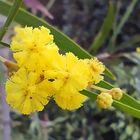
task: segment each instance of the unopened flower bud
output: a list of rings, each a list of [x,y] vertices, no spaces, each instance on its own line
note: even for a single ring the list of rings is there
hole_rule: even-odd
[[[96,101],[97,105],[101,108],[106,109],[110,107],[111,107],[111,106],[113,102],[112,96],[107,92],[104,92],[100,93],[97,97]]]
[[[113,99],[120,100],[122,98],[123,94],[122,90],[119,88],[112,88],[110,94],[111,94]]]

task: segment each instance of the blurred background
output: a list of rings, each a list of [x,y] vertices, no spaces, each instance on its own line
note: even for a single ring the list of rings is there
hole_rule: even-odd
[[[135,51],[140,45],[140,0],[72,0],[24,0],[22,7],[26,10],[45,20],[62,31],[88,51],[94,56],[97,56],[116,76],[117,80],[115,81],[107,79],[111,83],[121,88],[135,98],[140,99],[140,51]],[[53,101],[41,112],[28,116],[24,116],[10,109],[5,102],[3,84],[6,78],[5,71],[1,63],[0,66],[0,119],[0,140],[140,140],[140,120],[134,118],[128,115],[118,111],[113,108],[106,110],[99,109],[94,102],[88,101],[79,109],[75,111],[64,111],[57,107]],[[13,27],[18,23],[13,23],[4,38],[5,42],[10,42],[11,38],[13,35]],[[0,54],[7,58],[11,58],[10,52],[2,46],[0,48]],[[0,14],[0,27],[2,26],[6,18]],[[7,0],[7,2],[13,3],[13,0]]]

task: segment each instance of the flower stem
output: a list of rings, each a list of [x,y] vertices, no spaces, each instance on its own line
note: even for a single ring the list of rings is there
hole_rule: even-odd
[[[3,63],[7,61],[7,59],[3,58],[5,57],[0,56],[0,61]]]
[[[9,72],[16,71],[19,69],[18,65],[17,64],[12,62],[12,61],[9,60],[4,58],[5,57],[0,56],[0,61],[6,66],[9,71]]]
[[[90,87],[96,90],[98,90],[102,92],[109,92],[110,90],[100,87],[96,86],[97,85],[93,85]]]
[[[0,30],[0,42],[3,38],[3,37],[8,29],[9,26],[13,20],[18,11],[19,8],[22,2],[22,0],[15,0],[15,1],[12,7],[9,12],[9,14],[6,21],[4,25]]]

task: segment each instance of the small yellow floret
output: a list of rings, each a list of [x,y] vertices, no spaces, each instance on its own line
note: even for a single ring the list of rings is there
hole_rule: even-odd
[[[122,90],[119,88],[112,88],[110,92],[110,94],[111,94],[113,99],[120,100],[122,98],[123,94]]]
[[[101,108],[106,109],[110,107],[111,107],[111,106],[113,102],[112,96],[108,93],[104,92],[100,93],[97,97],[96,101],[97,105]]]

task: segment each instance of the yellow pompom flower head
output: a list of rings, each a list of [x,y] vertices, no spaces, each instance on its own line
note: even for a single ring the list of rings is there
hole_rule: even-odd
[[[105,67],[102,62],[101,62],[96,58],[95,57],[92,59],[86,59],[86,61],[88,65],[90,73],[91,81],[91,83],[95,83],[96,84],[100,82],[102,79],[103,81],[103,75],[102,75],[105,69]]]
[[[58,48],[53,41],[53,35],[50,34],[50,30],[42,26],[42,27],[37,28],[27,27],[23,28],[19,27],[15,28],[16,34],[13,38],[11,44],[11,49],[13,52],[13,56],[15,59],[19,67],[21,67],[23,66],[29,69],[30,70],[36,70],[40,71],[45,68],[48,67],[50,60],[50,59],[54,58],[51,56],[55,55],[53,56],[59,55],[58,50],[59,50]]]
[[[6,99],[9,105],[20,112],[24,114],[30,114],[30,113],[43,110],[44,106],[48,103],[50,98],[54,99],[56,103],[59,107],[63,109],[72,110],[80,108],[87,99],[87,97],[79,92],[83,90],[90,87],[90,85],[99,83],[104,78],[103,75],[105,67],[97,58],[89,59],[80,59],[70,52],[63,55],[59,53],[59,49],[53,40],[54,36],[50,34],[50,30],[42,26],[38,28],[27,27],[23,28],[19,27],[16,28],[16,35],[12,38],[11,49],[13,52],[13,56],[17,63],[16,65],[18,69],[13,74],[7,81],[5,85],[6,89]],[[105,102],[104,109],[111,105],[111,101],[109,93],[104,98],[102,93],[97,99],[102,105],[101,100],[108,98],[108,102]]]
[[[79,108],[87,98],[87,97],[81,94],[80,92],[88,86],[89,78],[88,76],[89,74],[88,68],[83,60],[78,59],[74,54],[70,53],[66,53],[66,55],[62,57],[64,57],[63,65],[58,69],[63,73],[65,73],[64,77],[62,78],[63,84],[60,89],[54,96],[54,99],[58,105],[59,106],[63,109],[66,109],[71,110]]]
[[[18,110],[22,113],[24,114],[28,114],[37,111],[41,111],[48,102],[48,99],[50,96],[46,89],[44,89],[43,85],[43,81],[41,77],[37,73],[33,72],[30,72],[24,68],[20,68],[13,76],[11,76],[8,81],[7,79],[6,86],[6,99],[7,103],[11,105],[14,108]]]

